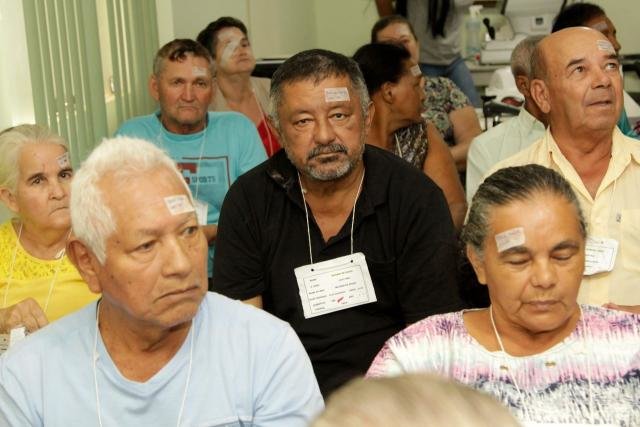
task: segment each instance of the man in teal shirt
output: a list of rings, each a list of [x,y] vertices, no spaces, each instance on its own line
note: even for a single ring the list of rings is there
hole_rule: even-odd
[[[196,200],[198,217],[209,243],[209,277],[212,273],[215,238],[217,234],[217,225],[221,204],[230,185],[242,174],[267,159],[262,143],[253,123],[243,115],[233,112],[208,112],[208,107],[214,95],[214,63],[207,50],[195,41],[187,39],[177,39],[168,43],[159,50],[155,57],[153,73],[150,79],[149,86],[152,97],[159,103],[160,110],[150,115],[134,118],[122,124],[116,134],[146,139],[163,148],[178,165]]]

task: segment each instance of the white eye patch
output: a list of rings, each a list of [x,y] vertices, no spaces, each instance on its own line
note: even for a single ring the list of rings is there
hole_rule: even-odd
[[[172,196],[168,196],[164,198],[164,202],[171,215],[177,215],[194,211],[194,208],[189,199],[186,195],[176,195]]]
[[[419,66],[420,65],[415,65],[410,68],[410,71],[412,75],[417,77],[422,75],[422,72]]]
[[[325,98],[325,102],[329,103],[334,102],[349,101],[350,99],[348,89],[345,87],[337,87],[335,88],[325,88],[324,90]]]
[[[228,62],[242,41],[242,38],[238,37],[236,38],[232,38],[229,42],[225,47],[221,56],[221,62],[225,63]]]
[[[192,72],[193,76],[198,77],[206,77],[207,75],[207,70],[204,68],[195,66],[193,67],[192,68]]]
[[[495,235],[496,246],[499,253],[512,248],[523,245],[525,242],[525,236],[523,227],[515,227],[517,228],[510,229]]]
[[[68,152],[65,152],[65,153],[57,157],[56,160],[60,168],[66,168],[70,166],[69,157],[69,156]]]
[[[608,40],[604,40],[600,39],[596,41],[598,49],[609,52],[614,53],[615,53],[615,50],[612,45]]]

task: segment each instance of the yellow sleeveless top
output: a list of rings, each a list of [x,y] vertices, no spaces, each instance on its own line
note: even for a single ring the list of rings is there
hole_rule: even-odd
[[[13,305],[29,297],[34,298],[44,310],[52,281],[53,285],[47,309],[45,314],[50,322],[78,309],[97,299],[100,295],[92,293],[66,255],[62,259],[50,260],[42,260],[34,257],[27,252],[18,241],[15,231],[10,220],[0,225],[0,308],[5,308],[5,294],[6,296],[6,307]],[[15,250],[15,262],[13,260]]]

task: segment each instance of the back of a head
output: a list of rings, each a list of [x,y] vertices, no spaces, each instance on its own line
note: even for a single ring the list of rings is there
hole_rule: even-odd
[[[321,49],[312,49],[295,54],[278,67],[271,80],[270,97],[270,115],[277,128],[279,124],[277,111],[282,102],[284,86],[303,81],[311,81],[316,85],[327,78],[347,76],[351,82],[352,88],[359,96],[362,111],[365,112],[369,103],[369,98],[364,79],[357,64],[351,59],[339,53]]]
[[[310,427],[386,427],[390,426],[419,427],[428,425],[458,427],[518,427],[518,423],[504,407],[488,395],[442,378],[424,374],[409,374],[396,377],[353,380],[330,396],[325,410]]]
[[[527,37],[518,43],[512,52],[510,62],[511,70],[514,77],[520,76],[524,76],[528,78],[532,77],[531,65],[533,53],[539,41],[545,37],[541,35]]]
[[[563,198],[574,206],[580,227],[581,234],[586,238],[586,224],[577,197],[568,181],[556,171],[537,164],[528,164],[521,166],[504,168],[495,172],[484,180],[473,197],[466,223],[463,228],[460,238],[463,243],[470,245],[475,249],[477,253],[482,253],[483,245],[489,230],[489,218],[494,208],[508,205],[515,201],[527,200],[537,194],[544,193],[553,194]]]
[[[197,41],[209,51],[211,55],[211,57],[215,59],[216,53],[216,48],[218,33],[225,28],[233,27],[239,29],[246,37],[248,34],[247,28],[243,22],[236,18],[228,16],[223,16],[208,24],[197,36]]]
[[[0,134],[0,188],[6,188],[15,192],[19,172],[18,168],[20,153],[23,147],[27,144],[35,144],[50,143],[63,146],[68,150],[67,144],[63,138],[47,127],[35,124],[22,124],[3,130]]]
[[[371,96],[379,90],[384,83],[389,82],[396,83],[402,76],[405,70],[404,63],[411,58],[410,53],[401,46],[387,43],[373,43],[362,46],[358,49],[354,55],[354,59],[357,63],[361,71],[366,83],[368,91]]]
[[[174,39],[160,48],[156,54],[153,66],[153,74],[157,77],[161,74],[165,60],[173,62],[181,62],[189,55],[196,57],[205,59],[209,64],[212,78],[215,75],[214,64],[213,60],[208,50],[202,44],[190,39]]]
[[[575,3],[565,7],[556,17],[551,32],[556,32],[565,28],[584,26],[587,22],[596,17],[605,15],[604,10],[595,4],[587,3]]]
[[[165,152],[148,141],[127,137],[117,137],[110,139],[105,139],[95,148],[74,176],[71,187],[71,200],[70,204],[72,228],[75,235],[90,248],[99,261],[104,264],[106,257],[106,239],[117,229],[111,210],[105,202],[100,186],[102,181],[107,177],[113,177],[123,190],[119,193],[120,197],[126,197],[128,185],[127,181],[132,178],[144,176],[149,172],[157,169],[164,168],[183,184],[187,195],[191,200],[191,193],[181,174],[173,161]]]

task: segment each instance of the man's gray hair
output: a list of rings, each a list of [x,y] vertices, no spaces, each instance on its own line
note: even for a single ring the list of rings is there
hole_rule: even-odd
[[[512,53],[510,61],[511,69],[513,76],[525,76],[529,78],[532,78],[531,68],[532,56],[538,42],[545,37],[541,35],[527,37],[517,44]]]
[[[283,100],[283,89],[286,85],[302,81],[311,80],[316,84],[329,77],[339,77],[346,76],[350,79],[352,88],[358,96],[363,117],[365,117],[370,101],[365,81],[359,68],[355,61],[341,54],[326,50],[318,49],[313,49],[298,53],[288,59],[277,69],[272,78],[271,83],[269,109],[270,117],[277,130],[281,130],[278,114],[278,109],[281,105]]]
[[[462,242],[473,247],[477,254],[482,256],[485,241],[489,227],[489,218],[494,208],[505,206],[513,202],[527,200],[537,194],[546,193],[560,196],[575,207],[581,233],[584,238],[587,234],[587,227],[578,200],[569,183],[558,173],[548,168],[534,164],[522,166],[503,168],[489,176],[479,187],[473,198],[467,221],[463,228],[461,235]]]
[[[19,162],[20,154],[25,145],[30,144],[41,144],[48,143],[62,146],[68,152],[68,146],[64,139],[47,127],[34,124],[23,124],[6,129],[0,133],[0,188],[6,188],[15,194],[19,173]]]
[[[106,239],[116,231],[116,224],[110,207],[105,203],[100,183],[108,176],[115,178],[119,188],[126,189],[130,178],[142,175],[159,168],[165,168],[176,176],[184,186],[189,198],[193,202],[190,190],[172,159],[162,150],[146,140],[127,137],[116,137],[103,140],[83,163],[75,175],[71,187],[71,200],[70,204],[72,228],[74,235],[91,250],[100,263],[104,265],[106,258]],[[120,194],[127,194],[125,189]]]

